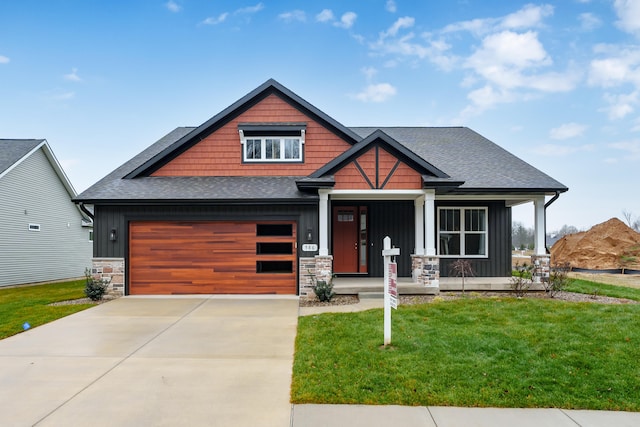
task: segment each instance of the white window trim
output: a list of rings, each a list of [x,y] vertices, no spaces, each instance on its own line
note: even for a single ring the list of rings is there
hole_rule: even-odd
[[[293,136],[245,136],[243,130],[239,130],[242,150],[242,161],[246,163],[273,163],[275,162],[280,163],[284,162],[289,163],[302,163],[304,158],[303,150],[305,141],[305,131],[303,128],[300,132],[300,136],[297,135]],[[275,159],[270,158],[250,159],[246,157],[246,140],[261,140],[261,156],[266,156],[266,140],[268,139],[280,140],[280,157]],[[299,153],[299,158],[293,158],[289,159],[285,158],[285,139],[296,139],[300,142]]]
[[[488,206],[443,206],[438,207],[437,222],[437,247],[438,255],[442,258],[468,258],[485,259],[489,257],[488,246],[489,237],[488,216]],[[458,234],[460,237],[460,255],[445,255],[441,254],[441,243],[440,235],[442,231],[440,225],[440,210],[460,210],[460,231],[445,232],[449,234]],[[484,210],[485,212],[484,218],[485,222],[484,226],[485,230],[484,232],[472,231],[465,231],[465,210]],[[484,247],[484,255],[466,255],[464,234],[485,234]]]

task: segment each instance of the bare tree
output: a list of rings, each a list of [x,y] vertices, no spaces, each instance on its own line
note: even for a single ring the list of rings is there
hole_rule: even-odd
[[[636,217],[634,221],[634,216],[632,212],[626,210],[626,209],[622,211],[622,214],[628,226],[638,232],[640,232],[640,217]]]

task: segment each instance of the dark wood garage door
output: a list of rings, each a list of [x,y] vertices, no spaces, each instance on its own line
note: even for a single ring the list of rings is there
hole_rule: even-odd
[[[190,222],[168,221],[136,221],[129,224],[129,294],[295,294],[297,289],[296,282],[296,222],[252,222],[240,221]]]

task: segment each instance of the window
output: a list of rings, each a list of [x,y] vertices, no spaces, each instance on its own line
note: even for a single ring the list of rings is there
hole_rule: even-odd
[[[261,138],[253,137],[245,139],[244,146],[244,155],[243,160],[246,162],[271,162],[275,161],[282,162],[302,162],[301,138],[283,137],[269,137]]]
[[[284,122],[262,123],[238,123],[238,129],[242,146],[242,161],[247,163],[270,162],[302,162],[304,157],[303,150],[305,142],[306,123],[302,122]]]
[[[454,208],[444,207],[438,209],[438,252],[441,256],[458,257],[486,257],[488,252],[488,241],[487,236],[488,222],[487,207],[475,208]]]

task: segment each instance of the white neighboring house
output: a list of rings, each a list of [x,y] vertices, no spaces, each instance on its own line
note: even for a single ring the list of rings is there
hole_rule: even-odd
[[[93,239],[93,224],[90,217],[71,201],[77,194],[45,139],[0,139],[0,286],[42,282],[82,277],[86,268],[91,267]]]

